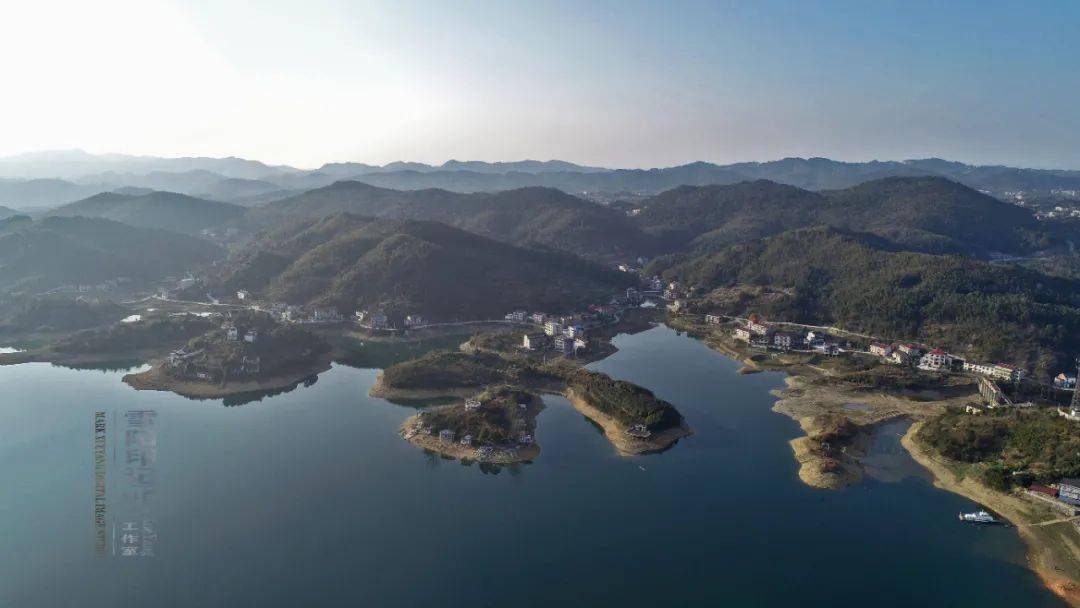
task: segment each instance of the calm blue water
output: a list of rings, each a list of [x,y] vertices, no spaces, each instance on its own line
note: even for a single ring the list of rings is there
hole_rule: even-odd
[[[398,438],[395,430],[413,410],[366,396],[377,371],[337,366],[313,385],[238,407],[132,390],[120,383],[121,372],[75,371],[38,363],[0,368],[0,413],[3,498],[0,502],[0,607],[9,608],[168,606],[436,606],[683,606],[1061,606],[1023,565],[1023,546],[1012,529],[964,527],[955,517],[971,503],[933,488],[896,446],[895,432],[882,434],[874,468],[879,479],[842,492],[813,491],[799,482],[787,442],[799,432],[794,422],[771,411],[770,389],[782,386],[781,374],[736,375],[737,364],[664,327],[617,339],[620,352],[592,367],[649,387],[678,406],[697,433],[662,455],[620,459],[594,427],[559,397],[548,397],[537,434],[544,451],[536,463],[496,472],[426,455]],[[96,556],[92,531],[92,415],[98,409],[121,415],[132,408],[157,411],[156,494],[148,504],[158,535],[154,557]],[[126,510],[118,463],[109,462],[111,511]]]

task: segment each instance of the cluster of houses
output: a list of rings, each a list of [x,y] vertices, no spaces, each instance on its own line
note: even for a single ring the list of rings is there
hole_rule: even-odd
[[[593,307],[589,313],[573,315],[553,316],[538,312],[530,314],[520,311],[509,312],[504,318],[517,322],[530,322],[538,327],[537,331],[524,332],[521,347],[526,350],[539,351],[551,349],[560,354],[567,356],[573,356],[587,349],[589,332],[611,321],[618,314],[618,308],[611,305]]]
[[[459,438],[455,429],[446,428],[437,430],[429,422],[428,412],[422,412],[417,415],[416,423],[404,432],[404,437],[407,441],[419,434],[430,436],[437,436],[440,443],[448,446],[456,444],[465,448],[474,448],[474,455],[481,460],[490,458],[500,451],[513,455],[518,449],[534,444],[534,437],[523,428],[524,420],[520,418],[514,419],[514,426],[518,431],[515,443],[500,446],[490,445],[475,445],[473,434],[465,433]],[[478,397],[473,397],[465,400],[465,411],[476,411],[484,405]],[[518,403],[518,409],[524,410],[528,408],[528,403]]]
[[[1080,503],[1080,479],[1067,478],[1061,480],[1056,484],[1047,485],[1033,484],[1026,489],[1029,494],[1042,499],[1056,501],[1063,504],[1065,510],[1071,514],[1075,514],[1079,511]]]
[[[180,377],[204,381],[219,381],[223,372],[220,364],[209,360],[205,349],[189,349],[185,346],[170,353],[166,363],[171,372]],[[255,327],[242,328],[228,318],[221,326],[225,341],[255,344],[259,339],[259,330]],[[257,355],[244,354],[238,362],[228,371],[235,376],[255,375],[261,373],[261,358]]]
[[[773,349],[784,351],[795,350],[810,350],[829,356],[837,356],[842,350],[838,339],[821,331],[798,332],[786,331],[779,331],[769,326],[759,315],[751,314],[744,324],[737,326],[732,333],[734,338],[756,348]],[[709,314],[705,318],[707,324],[719,325],[723,322],[721,316]]]
[[[940,348],[929,348],[918,344],[904,343],[895,345],[878,342],[871,342],[868,349],[870,353],[897,364],[913,364],[920,369],[927,371],[952,372],[967,372],[997,381],[1014,383],[1021,382],[1026,376],[1026,371],[1008,363],[984,363],[968,361],[961,357],[951,354]]]
[[[1006,363],[984,363],[969,361],[938,348],[931,348],[911,343],[892,344],[875,341],[868,345],[867,352],[893,364],[916,367],[925,371],[970,373],[980,377],[980,391],[991,407],[1013,405],[998,386],[996,382],[1019,383],[1027,376],[1025,370]],[[737,326],[732,332],[733,337],[754,347],[784,351],[791,350],[815,351],[832,356],[842,352],[839,339],[820,331],[799,332],[779,331],[768,325],[759,315],[751,314],[745,323]],[[704,317],[707,324],[718,325],[724,322],[722,316],[710,314]],[[1075,387],[1075,380],[1063,376],[1062,384],[1070,384]],[[1061,415],[1074,415],[1070,411]]]

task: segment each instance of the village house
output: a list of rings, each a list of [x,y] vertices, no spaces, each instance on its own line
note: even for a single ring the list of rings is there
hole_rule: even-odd
[[[538,350],[546,347],[548,341],[548,337],[546,334],[538,332],[532,332],[523,334],[522,347],[528,350]]]
[[[1063,502],[1074,505],[1080,505],[1080,479],[1061,479],[1058,484],[1058,489],[1059,499]]]
[[[1069,376],[1064,373],[1060,373],[1053,379],[1053,384],[1056,388],[1065,389],[1074,389],[1076,386],[1076,376]]]
[[[677,313],[681,311],[685,308],[686,304],[684,300],[680,299],[675,299],[667,305],[667,308],[670,312]]]
[[[952,365],[953,357],[941,349],[935,348],[921,357],[919,364],[920,369],[932,371],[941,371],[950,369]]]
[[[905,344],[900,344],[897,348],[898,351],[903,353],[909,357],[913,359],[920,356],[923,352],[921,348],[917,345],[910,343],[903,343]]]
[[[186,348],[181,348],[171,352],[169,356],[169,363],[174,366],[180,365],[182,363],[192,359],[202,353],[202,349],[191,351],[187,351]]]
[[[563,335],[555,336],[554,343],[554,347],[556,351],[566,355],[570,355],[574,353],[574,339]]]
[[[1013,405],[1011,401],[997,385],[994,381],[986,377],[978,377],[978,385],[980,393],[991,410],[998,407]]]
[[[507,321],[516,322],[524,322],[527,315],[525,311],[514,311],[506,314],[503,318]]]
[[[472,447],[473,441],[473,437],[471,434],[467,434],[462,437],[460,441],[460,445],[467,447]]]
[[[258,329],[251,328],[245,333],[243,338],[245,342],[251,343],[255,343],[258,338]]]
[[[963,366],[964,371],[968,371],[993,378],[1005,382],[1017,382],[1023,379],[1025,375],[1025,371],[1008,364],[999,363],[995,364],[984,364],[964,361]]]
[[[554,336],[561,335],[563,330],[563,326],[559,321],[553,320],[547,320],[544,325],[544,331],[546,335],[550,336]]]
[[[569,325],[565,327],[563,332],[566,337],[574,338],[579,337],[583,337],[585,332],[584,324],[575,324],[573,325]]]
[[[821,353],[827,356],[836,356],[840,354],[840,348],[837,344],[820,341],[815,343],[811,346],[813,350]]]
[[[238,290],[236,293],[236,298],[239,300],[245,300],[250,297],[250,293],[246,290]]]
[[[582,337],[578,337],[574,339],[574,343],[573,347],[575,352],[586,350],[588,345],[586,338]]]
[[[465,411],[473,411],[479,409],[483,403],[479,399],[474,397],[475,398],[467,398],[465,401]]]
[[[981,406],[971,404],[965,405],[965,413],[975,415],[981,415],[985,412],[985,408]]]
[[[222,326],[226,333],[226,339],[229,341],[238,341],[240,338],[239,330],[233,323],[227,323]]]
[[[871,354],[881,357],[886,357],[890,355],[892,351],[892,347],[887,344],[879,342],[871,342],[868,349]]]
[[[452,444],[454,442],[456,434],[454,430],[450,429],[444,429],[439,431],[439,440],[444,443]]]
[[[887,360],[892,363],[899,365],[910,365],[912,360],[912,356],[905,352],[897,349],[891,352],[887,357]]]
[[[798,344],[798,338],[794,335],[788,332],[776,332],[773,336],[773,344],[774,346],[783,350],[790,350],[793,346]]]
[[[751,314],[747,321],[746,328],[753,334],[764,336],[770,333],[770,331],[764,320],[755,314]]]
[[[705,324],[718,325],[722,322],[720,315],[710,314],[705,314]]]
[[[417,314],[410,314],[405,317],[404,322],[405,327],[408,328],[421,327],[419,326],[425,325],[425,321],[421,315]]]
[[[749,343],[751,340],[752,335],[749,329],[742,327],[737,327],[732,332],[735,339]]]
[[[534,312],[530,317],[533,323],[540,325],[544,325],[547,320],[547,314],[542,312]]]

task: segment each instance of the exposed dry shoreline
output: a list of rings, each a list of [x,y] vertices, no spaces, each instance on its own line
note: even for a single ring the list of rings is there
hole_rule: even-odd
[[[298,384],[311,376],[319,374],[331,368],[331,357],[324,356],[313,362],[309,368],[289,373],[247,381],[231,381],[224,384],[183,380],[171,377],[164,373],[159,361],[151,369],[143,372],[125,375],[122,380],[136,390],[170,391],[189,398],[220,398],[244,393],[275,390],[288,388]]]
[[[970,400],[966,395],[950,395],[933,391],[904,394],[848,389],[833,383],[813,382],[823,376],[822,371],[803,365],[786,365],[770,361],[766,367],[746,356],[745,352],[732,342],[709,333],[697,337],[715,350],[744,364],[740,374],[770,369],[787,373],[785,390],[772,392],[778,399],[772,409],[796,420],[807,434],[790,442],[795,457],[800,464],[799,478],[810,486],[825,489],[836,489],[861,482],[862,474],[857,445],[881,423],[901,416],[915,421],[900,442],[916,461],[931,473],[936,487],[958,494],[984,505],[1016,525],[1028,549],[1028,564],[1049,589],[1072,606],[1080,608],[1080,529],[1069,522],[1037,527],[1029,524],[1060,519],[1062,514],[1018,496],[992,490],[973,477],[958,476],[955,472],[965,467],[960,463],[953,463],[920,445],[915,438],[925,419],[941,412],[949,405],[962,405]],[[839,456],[823,454],[814,441],[822,417],[841,415],[855,424],[857,431],[850,443],[855,448]]]
[[[1060,519],[1062,515],[1047,507],[1016,495],[992,490],[973,477],[963,475],[964,465],[950,461],[919,442],[916,436],[923,423],[915,422],[900,442],[917,462],[932,473],[936,487],[958,494],[989,508],[1014,524],[1028,548],[1027,562],[1048,588],[1072,606],[1080,606],[1080,531],[1075,524],[1066,522],[1043,526],[1033,526],[1029,524]]]

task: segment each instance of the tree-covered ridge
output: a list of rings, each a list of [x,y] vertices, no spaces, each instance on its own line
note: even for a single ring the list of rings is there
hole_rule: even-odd
[[[35,222],[23,215],[0,221],[0,290],[39,292],[67,284],[93,284],[122,277],[137,283],[158,280],[211,262],[224,256],[224,252],[220,247],[200,239],[162,230],[135,227],[108,220],[76,217],[50,217]]]
[[[101,218],[121,222],[132,226],[161,229],[190,234],[198,234],[202,229],[218,227],[243,215],[244,209],[237,205],[203,199],[176,193],[156,191],[144,194],[136,195],[107,192],[65,205],[51,211],[50,216]]]
[[[1052,409],[1037,409],[1029,410],[1008,408],[990,411],[980,416],[967,415],[962,410],[951,410],[942,415],[926,421],[919,432],[919,438],[950,459],[968,463],[983,463],[990,466],[983,471],[984,480],[993,487],[1004,490],[1013,484],[1035,482],[1044,483],[1057,482],[1060,478],[1080,477],[1080,434],[1076,429],[1076,423],[1060,416]]]
[[[437,221],[474,233],[521,246],[550,248],[594,258],[630,258],[651,251],[651,241],[620,211],[578,198],[551,188],[526,188],[490,193],[458,193],[435,189],[398,191],[380,188],[356,181],[344,181],[320,188],[250,211],[247,220],[250,225],[263,228],[276,225],[286,218],[316,218],[343,212],[370,217]]]
[[[882,249],[880,240],[831,228],[819,227],[794,231],[700,255],[682,254],[659,259],[650,270],[709,290],[743,284],[787,287],[784,297],[748,298],[727,305],[735,312],[757,311],[769,318],[819,324],[835,324],[851,330],[898,339],[915,339],[984,360],[1012,361],[1044,372],[1056,371],[1071,361],[1066,357],[1080,341],[1080,281],[1052,277],[1012,265],[996,265],[957,256],[942,256]]]
[[[556,312],[578,310],[589,304],[606,300],[632,281],[627,275],[596,266],[569,254],[516,247],[435,222],[369,219],[347,214],[338,214],[320,219],[304,220],[261,235],[225,265],[217,284],[228,289],[249,289],[273,300],[334,306],[346,314],[358,308],[377,308],[409,314],[419,313],[433,320],[463,320],[500,318],[509,310],[523,308]]]
[[[737,242],[774,235],[787,230],[816,225],[826,225],[879,235],[906,249],[935,253],[949,252],[984,255],[994,252],[1021,253],[1049,246],[1056,241],[1049,231],[1038,223],[1032,212],[939,177],[896,177],[871,181],[850,188],[816,193],[763,180],[725,186],[683,187],[644,200],[636,220],[644,231],[660,237],[671,250],[686,246],[699,249],[717,249]]]

